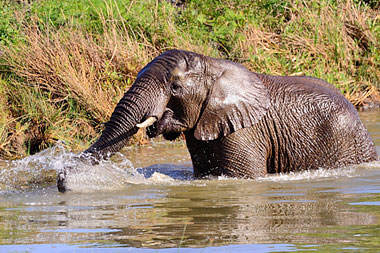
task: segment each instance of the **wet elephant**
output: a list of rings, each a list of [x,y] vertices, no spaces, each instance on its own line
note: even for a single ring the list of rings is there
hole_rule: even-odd
[[[158,56],[140,71],[135,82],[118,103],[100,138],[81,154],[94,160],[104,159],[121,149],[132,135],[140,128],[146,128],[149,138],[162,134],[167,140],[174,140],[183,132],[192,160],[195,177],[203,177],[209,175],[224,175],[233,177],[254,178],[270,173],[284,172],[323,168],[334,168],[371,161],[377,158],[375,147],[366,129],[360,120],[354,107],[333,85],[320,79],[304,76],[293,77],[287,76],[271,76],[252,72],[241,65],[227,60],[213,58],[190,52],[178,50],[170,50]],[[65,172],[60,172],[57,180],[60,192],[65,192]]]

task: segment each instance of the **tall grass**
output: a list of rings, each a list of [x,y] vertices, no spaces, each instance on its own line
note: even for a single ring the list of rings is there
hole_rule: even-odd
[[[162,51],[173,48],[179,48],[218,57],[230,59],[241,63],[253,71],[279,75],[309,75],[322,78],[334,84],[356,105],[361,105],[378,94],[380,84],[380,14],[377,4],[367,5],[360,0],[322,1],[273,0],[269,1],[228,1],[198,0],[186,2],[184,6],[176,7],[165,1],[79,0],[74,7],[69,1],[41,1],[24,4],[7,4],[0,14],[0,59],[0,157],[14,157],[36,152],[62,139],[72,150],[81,150],[98,137],[104,123],[109,117],[119,99],[133,82],[139,70]],[[134,141],[145,142],[145,137],[141,132]]]
[[[80,139],[88,141],[97,137],[100,130],[98,126],[109,118],[115,105],[133,81],[139,70],[157,53],[153,48],[130,37],[125,24],[114,17],[107,17],[102,13],[98,13],[104,31],[101,35],[97,34],[92,34],[83,29],[76,29],[68,25],[57,28],[51,27],[36,17],[32,17],[30,21],[22,27],[25,41],[14,47],[3,47],[3,63],[9,68],[10,78],[8,86],[8,96],[4,96],[10,105],[12,114],[17,115],[23,128],[18,131],[11,129],[7,131],[3,130],[2,146],[3,154],[8,154],[12,147],[13,139],[4,137],[9,134],[13,136],[18,132],[24,132],[23,139],[16,146],[24,145],[25,151],[34,152],[57,140],[65,140],[69,147],[81,148]],[[10,113],[3,113],[2,119]],[[19,148],[12,153],[20,152]]]
[[[380,46],[379,27],[379,12],[368,8],[364,10],[360,5],[354,5],[351,0],[341,2],[335,6],[330,5],[323,1],[319,3],[311,1],[294,1],[291,9],[288,10],[288,16],[286,21],[274,31],[268,28],[257,26],[251,26],[243,31],[245,35],[239,45],[246,66],[254,70],[280,75],[309,75],[319,77],[334,84],[356,105],[362,104],[366,98],[377,92],[380,87],[380,72],[379,51]]]

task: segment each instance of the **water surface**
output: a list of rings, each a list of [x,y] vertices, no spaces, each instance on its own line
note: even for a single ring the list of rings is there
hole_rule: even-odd
[[[0,217],[0,251],[110,251],[131,250],[135,251],[206,252],[249,252],[320,251],[377,251],[380,247],[380,161],[333,170],[322,170],[269,176],[255,180],[240,180],[220,177],[208,180],[194,180],[189,156],[183,143],[167,144],[158,143],[149,147],[127,148],[113,158],[96,166],[75,163],[73,153],[66,151],[59,145],[35,155],[20,160],[0,162]],[[380,110],[361,113],[361,117],[369,129],[379,152],[380,148]],[[68,182],[72,191],[65,194],[58,193],[54,184],[56,170],[68,165],[75,166],[76,175],[69,175]]]

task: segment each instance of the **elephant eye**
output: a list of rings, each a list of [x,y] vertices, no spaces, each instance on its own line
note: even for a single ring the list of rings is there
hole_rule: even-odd
[[[181,88],[181,87],[178,83],[174,82],[171,84],[171,90],[173,94],[178,94],[180,92]]]

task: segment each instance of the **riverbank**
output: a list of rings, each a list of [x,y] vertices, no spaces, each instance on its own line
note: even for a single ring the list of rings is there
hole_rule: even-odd
[[[0,11],[0,156],[9,159],[35,153],[52,145],[58,140],[62,141],[67,149],[75,151],[84,149],[97,138],[119,99],[133,82],[139,70],[156,56],[167,49],[178,48],[227,59],[241,63],[252,71],[275,75],[307,75],[321,78],[335,84],[355,106],[365,109],[378,106],[380,101],[380,10],[377,1],[344,0],[334,4],[329,1],[283,1],[279,0],[254,2],[242,0],[238,5],[232,0],[220,4],[210,0],[204,1],[154,1],[135,2],[116,0],[80,0],[73,6],[68,0],[41,1],[5,1]],[[148,143],[143,133],[139,133],[131,143]]]

